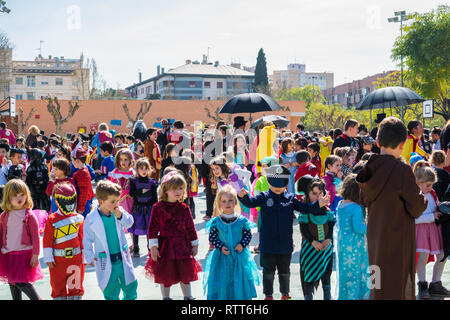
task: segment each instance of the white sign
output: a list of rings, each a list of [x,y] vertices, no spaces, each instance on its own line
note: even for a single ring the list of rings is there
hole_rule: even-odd
[[[11,117],[15,117],[16,115],[16,99],[11,97],[10,98],[10,115]]]
[[[433,118],[433,100],[427,100],[423,102],[423,118]]]

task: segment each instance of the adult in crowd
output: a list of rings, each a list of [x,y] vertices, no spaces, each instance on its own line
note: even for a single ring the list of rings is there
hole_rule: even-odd
[[[28,149],[32,148],[36,148],[37,146],[38,137],[40,137],[40,132],[39,128],[35,125],[33,125],[29,127],[28,131],[28,135],[26,139],[25,144]]]
[[[340,147],[347,147],[347,146],[355,149],[359,151],[360,146],[356,137],[358,133],[358,121],[353,119],[350,119],[345,122],[344,127],[344,132],[335,138],[334,141],[332,149],[332,153],[333,153],[335,148]]]
[[[171,142],[171,136],[173,132],[173,130],[171,126],[171,122],[167,119],[163,119],[161,122],[162,128],[159,132],[156,142],[157,142],[162,153],[165,149],[166,145]]]

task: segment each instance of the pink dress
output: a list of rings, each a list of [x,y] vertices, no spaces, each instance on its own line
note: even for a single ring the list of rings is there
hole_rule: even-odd
[[[4,212],[0,217],[0,281],[8,283],[32,283],[44,277],[40,264],[33,268],[29,265],[33,254],[39,255],[39,221],[31,210],[23,210],[14,210],[8,213]]]
[[[109,179],[115,183],[119,184],[122,188],[122,192],[119,204],[124,210],[130,213],[133,205],[133,198],[129,194],[130,183],[129,181],[134,175],[134,170],[132,169],[125,171],[115,168],[110,174]]]

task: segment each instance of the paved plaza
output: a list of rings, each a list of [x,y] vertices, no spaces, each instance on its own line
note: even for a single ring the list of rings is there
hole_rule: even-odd
[[[161,300],[160,286],[144,276],[144,268],[147,258],[146,240],[143,235],[140,239],[141,258],[133,258],[136,274],[138,281],[138,300]],[[200,243],[197,258],[204,267],[208,252],[208,235],[204,230],[206,222],[202,220],[206,207],[206,201],[205,194],[201,186],[199,196],[195,198],[196,210],[196,215],[195,222]],[[299,253],[301,241],[301,236],[297,220],[294,223],[294,242],[295,246],[291,262],[291,277],[290,281],[291,291],[291,295],[294,300],[303,300],[299,272]],[[84,299],[89,300],[104,300],[103,295],[97,284],[95,268],[87,266],[85,276],[84,284],[85,292]],[[41,251],[40,261],[45,275],[44,279],[36,282],[35,286],[42,299],[51,299],[51,289],[49,279],[49,271],[42,258],[42,248]],[[192,294],[196,299],[205,300],[202,284],[203,278],[203,273],[200,273],[198,281],[192,283]],[[0,300],[11,300],[10,290],[8,284],[0,284]],[[450,288],[450,264],[447,264],[444,271],[442,282],[445,287]],[[183,299],[180,287],[177,285],[172,287],[171,292],[171,298],[179,300]],[[278,280],[276,276],[274,287],[274,298],[279,300],[281,296],[278,290]],[[432,267],[433,263],[427,264],[427,280],[430,281],[432,274]],[[332,292],[335,297],[336,274],[333,270],[332,277]],[[264,298],[261,282],[257,288],[258,298],[260,300]],[[261,279],[262,281],[262,270],[259,263],[260,254],[253,254],[256,263],[261,272]],[[322,290],[320,285],[313,299],[322,299]],[[249,247],[253,248],[257,242],[254,236]],[[130,246],[132,242],[131,237],[127,235]],[[253,236],[256,233],[256,227],[253,231]],[[28,299],[25,295],[23,299]]]

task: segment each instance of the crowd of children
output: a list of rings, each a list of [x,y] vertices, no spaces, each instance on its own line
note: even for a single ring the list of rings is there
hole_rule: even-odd
[[[412,121],[406,126],[397,118],[390,117],[383,120],[371,135],[355,120],[349,119],[342,130],[336,128],[325,135],[315,132],[310,135],[300,123],[295,131],[278,129],[271,123],[263,123],[256,129],[257,139],[250,140],[245,133],[247,120],[236,116],[232,128],[220,121],[216,127],[218,135],[210,130],[195,132],[185,131],[183,121],[175,121],[173,130],[168,119],[162,121],[163,129],[148,128],[144,142],[136,136],[117,133],[102,122],[94,135],[80,134],[66,138],[53,134],[48,139],[33,126],[33,139],[0,139],[0,183],[3,187],[0,220],[0,280],[9,284],[12,298],[19,300],[24,292],[30,299],[41,299],[32,283],[44,277],[38,258],[40,253],[40,236],[43,236],[43,261],[49,268],[52,299],[82,299],[84,292],[83,284],[86,265],[95,267],[99,287],[106,299],[137,299],[137,280],[132,258],[140,257],[139,236],[145,236],[148,257],[144,268],[146,276],[160,286],[162,300],[170,300],[170,287],[180,284],[185,300],[192,300],[191,284],[202,274],[205,297],[210,300],[249,300],[257,297],[257,288],[261,283],[265,300],[274,300],[274,280],[277,272],[281,300],[291,300],[290,267],[295,247],[299,248],[300,283],[305,300],[311,300],[321,282],[324,300],[397,299],[415,299],[415,273],[420,299],[450,296],[441,279],[450,250],[448,233],[449,165],[446,148],[433,148],[428,139],[423,139],[424,131],[419,121]],[[205,229],[210,243],[199,243],[195,222],[199,185],[203,185],[206,197]],[[199,245],[210,247],[203,266],[196,259]],[[293,228],[298,223],[302,240],[294,244]],[[434,260],[432,279],[426,280],[426,265]],[[337,282],[333,292],[330,279],[334,269]],[[217,144],[217,137],[227,137],[230,132],[233,138]],[[259,269],[252,252],[260,255]],[[250,249],[250,242],[255,235],[257,245]],[[370,276],[375,265],[375,280]]]

